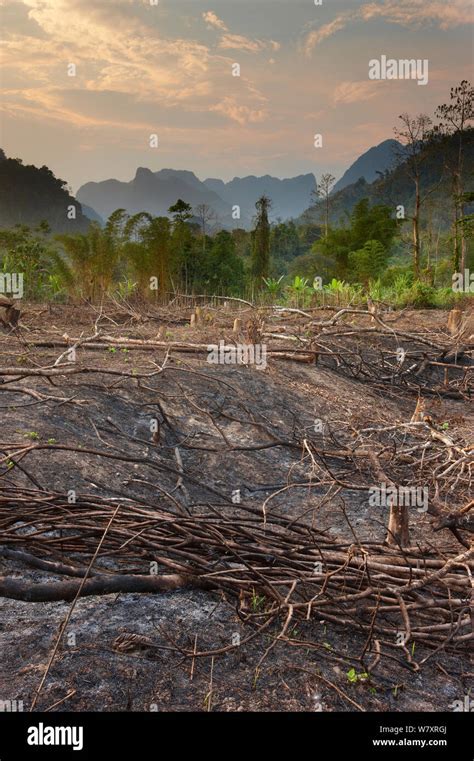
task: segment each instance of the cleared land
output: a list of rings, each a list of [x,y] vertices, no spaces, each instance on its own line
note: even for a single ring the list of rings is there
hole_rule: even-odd
[[[197,325],[189,326],[194,304],[144,309],[115,304],[106,307],[25,305],[18,330],[2,333],[0,344],[1,469],[0,486],[0,700],[21,700],[42,710],[391,710],[448,711],[472,689],[470,594],[472,583],[472,438],[473,344],[448,335],[445,312],[396,312],[256,310],[234,300],[226,306],[202,302]],[[368,489],[383,483],[429,491],[428,503],[409,507],[410,537],[405,547],[386,543],[388,507],[370,505]],[[222,340],[227,344],[262,344],[267,348],[266,367],[208,363],[208,346]]]

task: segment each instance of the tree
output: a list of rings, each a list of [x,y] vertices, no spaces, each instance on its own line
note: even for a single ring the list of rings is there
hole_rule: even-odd
[[[132,271],[133,276],[137,281],[139,290],[146,295],[150,295],[151,278],[157,278],[158,287],[154,294],[160,293],[163,297],[170,289],[171,271],[172,266],[170,252],[171,229],[170,220],[166,217],[154,217],[148,213],[142,212],[130,218],[125,227],[125,235],[127,239],[124,248],[124,255]]]
[[[324,208],[324,214],[325,236],[328,237],[329,225],[330,199],[330,194],[336,178],[330,173],[324,173],[321,178],[317,190],[312,192],[316,199],[322,199]]]
[[[349,255],[349,266],[357,281],[367,285],[371,279],[376,279],[382,272],[386,266],[387,260],[387,252],[383,245],[377,240],[368,240],[361,249],[353,251]]]
[[[350,258],[351,252],[361,252],[368,242],[377,242],[388,254],[399,226],[399,222],[392,217],[392,208],[380,204],[370,207],[368,198],[363,198],[355,206],[350,217],[350,226],[329,229],[328,236],[316,241],[311,249],[317,262],[318,268],[315,273],[322,277],[335,277],[339,279],[357,280],[358,273],[354,268],[355,262],[365,260],[367,252],[359,254],[358,259]]]
[[[171,240],[171,248],[177,273],[186,291],[193,279],[191,270],[193,266],[191,255],[192,241],[192,237],[190,229],[187,223],[192,217],[192,206],[179,198],[176,203],[168,208],[168,212],[173,216],[173,230]]]
[[[119,254],[119,248],[115,239],[110,230],[113,226],[113,221],[110,228],[103,230],[97,223],[92,223],[87,234],[76,235],[62,234],[55,237],[62,245],[66,256],[62,257],[56,253],[54,257],[57,272],[61,277],[67,289],[73,294],[81,293],[88,299],[102,298],[108,291],[113,281]]]
[[[282,260],[286,262],[298,256],[300,252],[301,245],[296,226],[294,222],[291,220],[287,222],[281,222],[273,226],[271,230],[270,249],[272,258]]]
[[[208,278],[214,293],[219,290],[223,290],[233,293],[238,289],[242,282],[244,275],[244,269],[242,260],[237,256],[235,240],[229,231],[223,230],[217,233],[213,240],[207,263],[207,268]]]
[[[466,264],[465,210],[463,173],[464,165],[464,150],[467,128],[474,118],[474,90],[467,80],[463,80],[458,87],[451,88],[450,97],[450,103],[439,106],[436,111],[436,115],[440,120],[439,128],[443,133],[458,136],[458,149],[457,154],[453,162],[448,162],[448,168],[451,174],[453,183],[454,229],[453,239],[454,243],[454,270],[464,272]],[[459,255],[459,238],[461,243],[461,250]]]
[[[173,216],[173,220],[175,224],[181,224],[185,222],[192,217],[192,207],[181,199],[178,199],[176,203],[168,208],[168,212]]]
[[[114,211],[109,217],[105,225],[105,231],[116,243],[120,244],[124,242],[125,234],[125,229],[129,219],[129,216],[125,209],[119,208]]]
[[[195,207],[194,213],[199,222],[200,227],[201,231],[202,241],[202,252],[205,253],[206,245],[206,241],[207,229],[208,223],[216,219],[216,215],[214,211],[208,204],[202,203]]]
[[[262,288],[264,283],[263,278],[268,277],[270,266],[270,226],[268,218],[268,214],[271,207],[271,200],[263,194],[257,201],[255,205],[257,210],[256,223],[252,235],[252,240],[253,244],[252,248],[251,273],[257,288]]]
[[[375,240],[380,242],[385,248],[389,248],[398,230],[399,222],[392,215],[392,209],[388,206],[381,204],[370,206],[367,198],[363,198],[357,203],[352,212],[350,220],[351,220],[350,233],[351,244],[354,249],[363,247],[367,241]]]
[[[427,115],[421,114],[414,118],[410,117],[406,112],[399,116],[402,126],[394,129],[396,137],[402,144],[403,148],[402,159],[405,170],[415,186],[415,196],[412,220],[412,247],[413,269],[415,278],[419,280],[420,274],[421,245],[420,234],[420,210],[427,197],[422,197],[421,190],[421,176],[422,166],[428,157],[428,152],[425,150],[430,133],[432,122]],[[433,188],[428,195],[436,189]]]

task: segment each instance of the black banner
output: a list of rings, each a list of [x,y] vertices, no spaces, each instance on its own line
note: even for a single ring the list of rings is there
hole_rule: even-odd
[[[0,713],[0,761],[15,761],[26,758],[88,759],[121,758],[142,758],[150,754],[154,757],[173,751],[198,755],[240,755],[249,751],[270,753],[282,750],[282,745],[289,743],[298,754],[304,745],[315,757],[328,750],[347,754],[348,758],[361,754],[375,758],[391,758],[443,759],[448,757],[457,761],[472,761],[472,718],[470,713],[435,714],[405,713],[364,714],[332,713],[269,713],[200,714],[184,713],[55,713]]]

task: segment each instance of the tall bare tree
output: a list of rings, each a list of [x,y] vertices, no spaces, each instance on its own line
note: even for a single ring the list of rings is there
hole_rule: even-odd
[[[464,220],[465,216],[463,171],[464,167],[464,150],[468,134],[468,129],[474,118],[474,90],[467,80],[463,80],[459,86],[451,88],[450,97],[450,102],[439,106],[436,111],[436,116],[440,121],[439,128],[442,133],[456,136],[458,141],[457,151],[454,160],[448,160],[448,169],[451,173],[453,188],[454,225],[454,270],[464,272],[466,264],[466,245]]]
[[[393,129],[397,138],[402,144],[401,157],[406,172],[415,185],[415,198],[412,218],[412,247],[413,269],[415,278],[419,279],[420,275],[421,248],[420,227],[420,214],[422,206],[431,192],[423,197],[421,190],[421,176],[423,163],[427,160],[428,156],[426,149],[426,145],[431,133],[432,121],[427,115],[421,114],[412,118],[408,113],[404,113],[399,116],[402,125]]]
[[[202,250],[204,254],[206,247],[206,237],[209,223],[216,221],[216,214],[212,208],[206,203],[198,204],[194,209],[194,214],[199,221],[202,237]]]
[[[330,197],[331,190],[336,180],[334,176],[330,173],[326,173],[321,176],[318,187],[315,191],[312,191],[312,197],[316,203],[320,198],[324,205],[324,213],[325,235],[326,239],[328,237],[329,227]]]

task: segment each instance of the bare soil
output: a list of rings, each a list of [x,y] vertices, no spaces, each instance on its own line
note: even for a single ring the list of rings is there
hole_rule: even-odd
[[[159,506],[164,490],[193,514],[238,494],[245,504],[283,516],[305,516],[312,526],[346,542],[384,542],[387,520],[386,509],[370,507],[366,491],[348,488],[333,495],[328,481],[305,486],[311,466],[306,452],[293,442],[316,437],[323,447],[346,447],[353,433],[369,427],[397,427],[410,421],[421,389],[432,424],[464,443],[472,439],[472,403],[465,370],[472,362],[468,347],[447,380],[442,367],[423,368],[416,380],[386,382],[378,372],[342,365],[323,352],[306,362],[269,354],[267,368],[208,364],[206,352],[178,351],[179,344],[202,345],[239,340],[231,329],[237,315],[245,323],[255,313],[234,302],[230,307],[206,308],[202,324],[190,328],[191,309],[126,310],[112,305],[101,312],[97,307],[25,305],[18,331],[0,335],[1,480],[3,485],[137,500]],[[315,618],[294,621],[285,641],[277,642],[260,661],[282,627],[276,625],[237,649],[192,659],[179,650],[213,651],[228,646],[237,633],[243,640],[248,634],[239,601],[221,591],[188,588],[157,594],[118,594],[79,598],[38,699],[37,709],[111,711],[448,711],[474,687],[472,665],[465,648],[432,650],[423,643],[412,647],[412,664],[395,652],[383,658],[369,676],[350,681],[350,669],[363,674],[364,632]],[[31,602],[4,598],[0,602],[0,700],[22,700],[27,711],[39,686],[70,602]],[[318,332],[302,314],[266,312],[260,331],[269,348],[289,353],[317,348]],[[373,324],[370,317],[347,314],[342,319],[344,349],[358,346],[369,366],[379,352],[402,345],[422,353],[429,345],[366,332]],[[429,310],[386,315],[395,332],[416,333],[428,342],[449,341],[445,312]],[[433,531],[432,516],[414,510],[410,515],[411,545],[435,547],[440,553],[464,550],[449,530]],[[0,505],[0,575],[34,582],[63,580],[61,576],[1,554],[4,547],[14,548]],[[109,336],[120,344],[97,349],[79,342],[74,363],[61,359],[60,368],[78,367],[89,372],[48,376],[21,374],[25,371],[52,367],[68,346],[93,335],[98,329],[97,343]],[[121,653],[113,643],[125,632],[148,638]],[[126,340],[154,341],[168,345],[148,350],[126,345]],[[119,558],[98,556],[95,568],[118,569]],[[157,441],[150,434],[150,420],[162,422]],[[135,563],[135,573],[149,573],[149,560]],[[313,312],[314,321],[328,320],[335,312]],[[293,445],[268,446],[268,434]],[[1,372],[1,368],[18,370],[13,376]],[[91,558],[73,558],[85,566]],[[324,430],[315,429],[315,421],[322,421]],[[420,669],[415,665],[429,655]],[[29,449],[23,457],[19,445]]]

